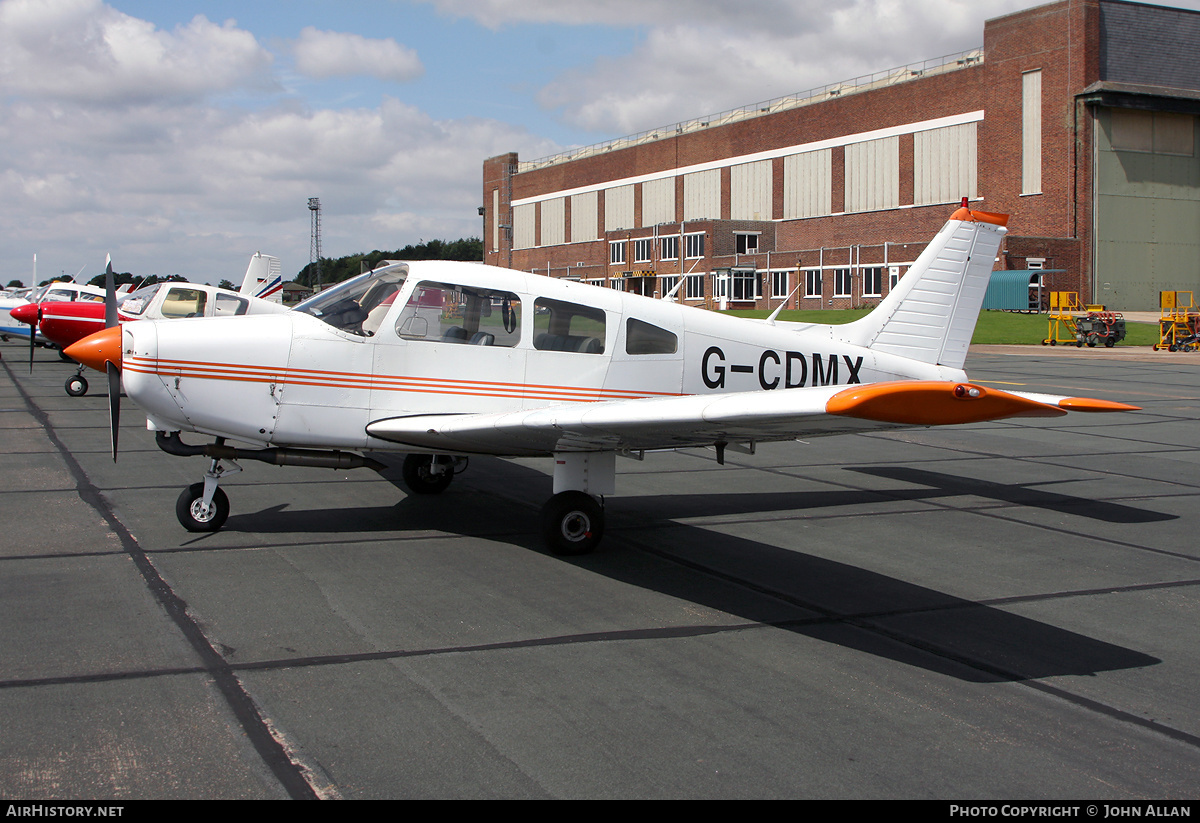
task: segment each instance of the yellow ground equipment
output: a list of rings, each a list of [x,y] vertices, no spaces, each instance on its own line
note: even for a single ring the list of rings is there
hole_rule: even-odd
[[[1193,291],[1161,291],[1160,296],[1160,342],[1154,346],[1154,350],[1185,351],[1193,351],[1200,347],[1200,315],[1195,304]]]
[[[1048,336],[1042,341],[1042,345],[1056,345],[1060,343],[1083,345],[1078,333],[1076,315],[1084,312],[1078,298],[1078,292],[1063,292],[1055,291],[1050,293],[1048,331]]]
[[[1126,333],[1125,321],[1122,314],[1105,310],[1105,306],[1089,304],[1085,307],[1079,301],[1078,292],[1051,292],[1049,305],[1048,336],[1042,341],[1042,345],[1055,345],[1061,343],[1092,347],[1102,343],[1106,347],[1111,347],[1124,338]]]

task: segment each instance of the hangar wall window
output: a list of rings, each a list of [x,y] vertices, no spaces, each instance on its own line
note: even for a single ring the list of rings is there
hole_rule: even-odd
[[[603,354],[606,329],[605,311],[591,307],[547,298],[538,298],[535,302],[534,327],[534,345],[537,350],[597,354]]]
[[[914,133],[914,205],[957,202],[963,196],[973,199],[977,197],[977,124],[973,122]]]
[[[863,287],[863,297],[879,297],[882,293],[881,289],[882,285],[882,267],[868,267],[862,269]]]
[[[651,261],[652,248],[653,242],[652,238],[639,239],[634,241],[634,263],[645,263]]]
[[[759,246],[759,237],[758,233],[735,233],[736,252],[739,254],[757,254]]]
[[[626,241],[617,241],[615,242],[610,242],[610,265],[624,264],[626,261]]]
[[[773,190],[772,185],[772,160],[765,160],[749,163],[736,165],[731,168],[731,205],[730,220],[767,220],[772,219]]]
[[[1022,194],[1040,194],[1042,186],[1041,174],[1042,158],[1042,96],[1041,70],[1025,72],[1022,76]]]
[[[850,297],[852,294],[852,280],[851,269],[847,268],[834,269],[834,297]]]
[[[541,231],[540,246],[550,246],[561,245],[565,243],[565,198],[560,197],[541,202]]]
[[[702,233],[691,234],[685,235],[685,257],[689,259],[703,258],[705,251],[705,235]]]
[[[784,157],[784,220],[790,220],[832,214],[832,149],[823,149]]]
[[[673,223],[676,219],[676,201],[675,197],[676,185],[674,176],[664,179],[649,181],[642,184],[642,226],[652,226],[665,223]]]
[[[628,318],[626,328],[626,353],[633,355],[658,354],[674,354],[677,349],[677,338],[675,334],[646,322],[632,318]]]
[[[704,276],[701,274],[687,275],[684,288],[686,292],[685,299],[692,300],[700,300],[704,298]]]
[[[659,277],[660,283],[660,295],[664,298],[679,284],[679,275],[664,275]],[[678,298],[678,291],[674,297]]]
[[[899,207],[899,137],[889,137],[845,146],[845,212],[874,211]]]
[[[788,296],[789,290],[789,272],[785,271],[777,271],[771,273],[772,292],[772,298],[784,298]]]
[[[634,185],[626,185],[605,190],[605,231],[615,231],[634,228]]]
[[[588,192],[571,196],[571,242],[578,242],[598,240],[598,192]]]
[[[534,247],[536,218],[536,203],[526,204],[513,206],[513,249],[526,249]]]
[[[805,289],[804,296],[807,298],[821,298],[823,290],[822,279],[822,271],[819,269],[809,269],[804,271],[805,281]]]
[[[679,260],[679,236],[660,237],[660,260]]]
[[[684,176],[684,221],[691,221],[721,218],[721,169],[713,169],[708,171],[689,173]]]

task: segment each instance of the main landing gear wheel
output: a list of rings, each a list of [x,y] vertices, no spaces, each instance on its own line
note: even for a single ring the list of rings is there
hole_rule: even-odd
[[[65,390],[68,395],[75,397],[83,396],[88,392],[88,383],[85,378],[80,375],[73,375],[66,380],[65,385]]]
[[[596,499],[581,491],[566,491],[553,496],[542,509],[542,531],[544,539],[554,554],[566,556],[573,556],[591,553],[599,543],[604,533],[604,514],[602,506]]]
[[[198,482],[190,486],[182,492],[176,503],[176,512],[179,522],[190,532],[211,532],[219,530],[227,519],[230,510],[227,496],[220,488],[216,489],[211,503],[207,508],[203,505],[204,489],[204,482]]]
[[[434,470],[435,455],[423,454],[409,454],[403,462],[402,475],[406,485],[414,494],[437,494],[445,490],[450,484],[454,475],[454,465],[449,458],[440,458],[444,461],[439,472]]]

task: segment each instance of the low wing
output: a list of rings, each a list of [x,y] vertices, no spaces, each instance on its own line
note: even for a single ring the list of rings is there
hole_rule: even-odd
[[[565,451],[646,450],[792,439],[907,427],[967,423],[1015,417],[1045,417],[1065,415],[1068,411],[1124,411],[1138,408],[1108,401],[999,391],[965,383],[934,381],[897,381],[848,387],[834,386],[773,391],[611,401],[586,404],[562,404],[519,412],[484,414],[426,414],[380,419],[369,424],[366,431],[373,437],[422,450],[506,456],[542,456]]]

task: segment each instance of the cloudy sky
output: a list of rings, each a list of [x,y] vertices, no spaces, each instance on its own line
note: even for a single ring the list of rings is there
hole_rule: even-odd
[[[96,274],[110,252],[116,268],[140,274],[181,274],[196,280],[240,279],[250,254],[258,250],[281,257],[286,276],[309,262],[309,196],[322,201],[323,251],[327,257],[480,234],[481,160],[511,150],[527,159],[982,45],[983,20],[1037,3],[1026,0],[579,0],[0,0],[0,281],[28,280],[35,252],[40,280],[63,272]],[[1200,0],[1171,3],[1196,8]]]

